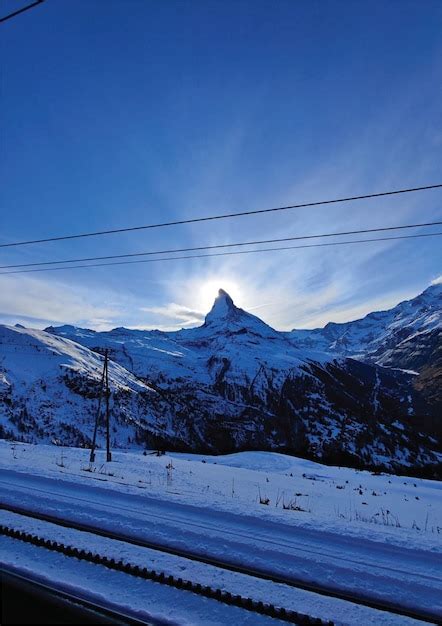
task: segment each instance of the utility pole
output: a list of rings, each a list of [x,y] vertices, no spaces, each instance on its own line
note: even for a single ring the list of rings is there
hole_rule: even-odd
[[[106,458],[108,462],[111,461],[110,442],[110,413],[109,404],[110,394],[108,374],[108,351],[106,348],[102,374],[100,384],[99,401],[96,416],[92,443],[90,455],[90,461],[91,463],[95,461],[96,442],[99,422],[100,421],[101,407],[103,395],[103,390],[105,391],[106,409],[106,447],[107,451]]]
[[[106,348],[105,353],[105,378],[106,388],[105,392],[106,400],[106,443],[107,453],[106,457],[108,462],[112,460],[110,449],[110,414],[109,405],[110,393],[108,375],[108,351]]]

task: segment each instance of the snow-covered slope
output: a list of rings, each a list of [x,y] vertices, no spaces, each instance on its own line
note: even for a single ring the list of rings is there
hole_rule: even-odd
[[[46,329],[50,334],[71,339],[95,351],[109,350],[111,358],[158,392],[148,405],[157,420],[154,439],[150,422],[135,432],[135,440],[167,448],[220,452],[248,449],[282,450],[336,463],[348,463],[359,466],[417,467],[438,462],[432,451],[437,443],[420,434],[425,407],[411,387],[411,375],[365,364],[343,357],[296,345],[288,334],[274,330],[258,318],[236,307],[228,294],[221,290],[202,327],[175,332],[141,331],[118,328],[108,332],[98,332],[67,326]]]
[[[87,443],[93,430],[101,375],[103,368],[103,357],[83,346],[68,339],[55,336],[43,331],[25,329],[21,327],[0,326],[0,432],[4,435],[10,435],[36,440],[83,444]],[[118,364],[111,361],[109,365],[109,383],[114,399],[114,412],[121,436],[125,430],[132,433],[131,423],[135,423],[140,414],[145,415],[145,399],[155,394],[152,389]]]
[[[2,358],[3,366],[7,368],[11,382],[18,382],[31,385],[40,380],[49,378],[53,376],[55,368],[80,375],[99,382],[103,368],[103,358],[85,347],[68,339],[55,336],[43,331],[28,329],[22,327],[0,326],[0,343],[2,347]],[[149,389],[146,385],[138,380],[126,370],[116,363],[110,361],[109,368],[109,385],[115,390],[121,389],[138,391]]]

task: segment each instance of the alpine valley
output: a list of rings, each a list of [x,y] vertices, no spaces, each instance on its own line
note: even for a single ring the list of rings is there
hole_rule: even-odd
[[[222,289],[201,327],[172,332],[130,330],[122,327],[104,333],[67,325],[34,330],[18,326],[0,326],[0,438],[78,446],[90,445],[96,412],[105,348],[109,354],[109,379],[112,395],[112,446],[123,448],[134,446],[215,454],[246,450],[270,450],[288,453],[327,463],[441,478],[442,472],[442,285],[437,283],[410,301],[402,302],[391,310],[373,313],[359,320],[341,324],[330,323],[321,329],[278,332],[257,317],[237,307]]]

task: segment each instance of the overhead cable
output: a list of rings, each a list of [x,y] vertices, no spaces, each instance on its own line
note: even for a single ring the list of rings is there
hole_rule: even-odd
[[[341,198],[317,201],[263,209],[253,210],[223,214],[152,224],[114,229],[51,237],[0,244],[0,248],[19,246],[42,243],[91,237],[128,232],[190,224],[247,216],[272,213],[277,212],[316,206],[351,202],[365,199],[376,198],[440,188],[442,187],[442,183],[431,185],[381,192]]]
[[[252,250],[246,250],[192,255],[168,257],[163,257],[152,259],[141,259],[129,261],[116,261],[108,263],[89,264],[57,267],[52,267],[32,269],[27,269],[9,270],[5,272],[0,272],[1,275],[37,272],[44,272],[86,268],[133,264],[147,263],[188,259],[192,259],[238,255],[253,254],[265,252],[290,250],[344,245],[407,239],[441,236],[442,232],[424,233],[420,234],[368,239],[345,241],[331,242],[327,242],[297,246],[291,246],[271,248],[264,248]]]

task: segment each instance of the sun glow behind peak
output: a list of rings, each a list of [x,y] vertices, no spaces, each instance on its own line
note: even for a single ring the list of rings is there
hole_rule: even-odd
[[[218,279],[211,279],[203,282],[198,286],[196,290],[199,308],[204,312],[208,312],[211,308],[215,299],[218,295],[219,289],[222,289],[229,294],[235,303],[242,301],[243,291],[237,282],[229,279],[216,278]]]

